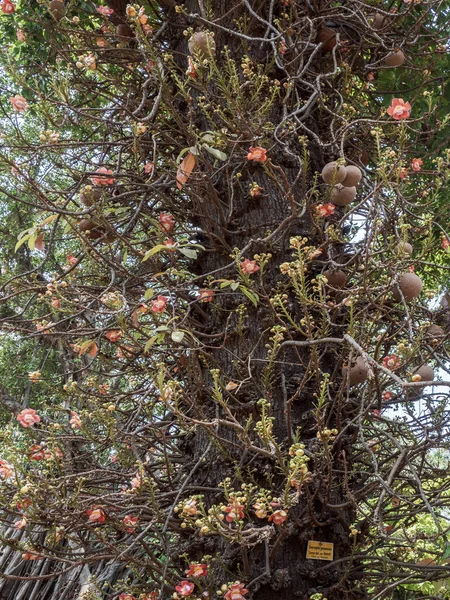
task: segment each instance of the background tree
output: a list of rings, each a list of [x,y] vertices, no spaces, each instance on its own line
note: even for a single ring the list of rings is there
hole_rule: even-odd
[[[3,226],[1,289],[2,454],[0,495],[4,522],[1,597],[20,599],[107,598],[125,600],[176,597],[285,599],[448,598],[448,556],[448,297],[446,293],[449,156],[448,2],[215,1],[199,0],[127,3],[17,3],[2,1],[4,40],[2,87],[3,131],[0,153]],[[318,561],[306,553],[309,541],[333,543],[333,553]]]

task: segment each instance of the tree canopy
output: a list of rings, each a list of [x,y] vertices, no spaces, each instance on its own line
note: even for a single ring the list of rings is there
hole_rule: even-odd
[[[329,600],[450,598],[449,355],[450,311],[449,269],[450,77],[449,0],[168,0],[127,2],[5,0],[0,4],[1,56],[0,210],[2,215],[0,255],[0,433],[1,599],[41,600],[274,599]]]

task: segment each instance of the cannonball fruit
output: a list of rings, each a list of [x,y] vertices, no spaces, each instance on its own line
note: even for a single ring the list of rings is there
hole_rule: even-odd
[[[346,166],[346,178],[342,181],[342,185],[346,187],[353,187],[357,185],[361,181],[362,175],[362,171],[357,167],[352,165]]]
[[[334,186],[331,195],[331,199],[334,204],[338,206],[346,206],[352,202],[355,199],[357,191],[356,192],[356,187],[345,187],[341,184],[339,184]]]
[[[419,296],[421,292],[423,285],[421,280],[415,273],[409,272],[400,276],[398,282],[398,286],[400,289],[406,302],[410,302]],[[401,297],[396,288],[395,288],[393,293],[394,299],[400,301]]]
[[[371,17],[370,22],[371,26],[373,29],[378,30],[384,27],[385,23],[385,17],[379,13],[376,13]]]
[[[83,232],[90,231],[94,230],[96,227],[96,225],[94,221],[90,219],[83,219],[79,222],[78,227],[79,225],[79,230]]]
[[[342,372],[343,376],[347,375],[349,384],[351,386],[357,385],[367,380],[368,374],[368,369],[362,357],[358,357],[353,363],[352,365],[342,367]]]
[[[425,334],[425,339],[430,342],[439,341],[440,341],[445,337],[445,333],[443,329],[438,325],[432,324],[426,329]]]
[[[391,67],[398,67],[402,65],[405,61],[405,56],[404,54],[401,50],[397,50],[390,54],[385,57],[384,62],[385,65]]]
[[[64,2],[60,0],[52,0],[50,1],[48,9],[50,13],[55,20],[59,22],[65,16],[66,10]]]
[[[411,244],[407,242],[400,242],[397,246],[397,250],[398,254],[405,256],[411,256],[412,252],[413,252],[413,248]]]
[[[206,57],[211,57],[215,54],[216,48],[216,44],[212,34],[208,32],[197,32],[192,35],[188,42],[188,46],[190,54],[195,54],[202,55]]]
[[[336,36],[336,32],[335,30],[325,26],[324,26],[319,29],[316,40],[317,43],[322,43],[322,49],[326,52],[331,52],[337,43]]]
[[[347,276],[343,271],[339,270],[333,271],[325,271],[323,274],[326,278],[329,286],[334,288],[341,289],[346,285],[347,281]]]
[[[134,31],[133,30],[129,25],[125,24],[119,24],[116,28],[116,33],[118,37],[130,39],[135,37]]]
[[[102,195],[102,191],[99,189],[94,189],[89,186],[86,187],[88,188],[84,188],[80,193],[79,198],[82,203],[86,206],[92,206],[97,201],[101,199]]]
[[[432,367],[429,365],[425,364],[414,370],[413,375],[419,375],[421,379],[419,380],[424,381],[433,381],[434,377],[434,371]]]
[[[323,167],[321,175],[325,183],[330,184],[335,184],[342,183],[346,176],[347,172],[346,167],[342,165],[338,165],[334,160],[333,162],[328,163]]]

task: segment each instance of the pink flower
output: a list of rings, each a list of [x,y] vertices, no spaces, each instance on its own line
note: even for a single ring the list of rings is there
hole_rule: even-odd
[[[394,354],[382,358],[382,362],[384,367],[390,370],[394,370],[398,369],[401,365],[400,357]]]
[[[243,513],[244,506],[238,502],[238,501],[231,497],[230,500],[230,504],[226,507],[225,512],[228,513],[225,518],[227,522],[232,522],[236,520],[243,519],[244,517],[244,511]]]
[[[447,250],[450,246],[450,241],[446,236],[442,236],[441,247],[445,250]]]
[[[172,214],[168,213],[161,213],[159,216],[159,221],[160,229],[165,233],[169,234],[173,231],[175,224],[175,220]]]
[[[40,422],[41,419],[34,409],[24,409],[18,414],[17,419],[21,425],[25,428],[31,427],[35,424]]]
[[[375,76],[373,72],[369,72],[367,75],[368,82],[369,80],[370,82],[374,80]]]
[[[4,479],[5,479],[9,478],[12,472],[12,468],[11,467],[5,460],[1,459],[0,460],[0,477]]]
[[[246,259],[241,263],[241,267],[242,273],[247,274],[251,274],[255,273],[259,270],[259,266],[256,264],[256,260],[250,261],[252,260]]]
[[[111,8],[106,6],[98,6],[97,8],[97,12],[105,16],[109,16],[114,13],[114,9]]]
[[[157,299],[153,300],[151,304],[151,308],[152,312],[156,313],[160,313],[164,311],[168,298],[167,298],[163,296],[158,296]]]
[[[411,106],[409,102],[405,102],[400,98],[394,98],[391,103],[391,106],[387,110],[387,114],[391,116],[396,120],[400,120],[409,118],[411,110]]]
[[[128,527],[127,528],[126,530],[128,533],[132,533],[136,528],[139,519],[136,515],[136,517],[132,517],[131,515],[126,515],[123,519],[123,524]]]
[[[328,204],[321,204],[317,205],[315,209],[317,214],[321,217],[327,217],[335,213],[335,205],[331,203],[326,203]]]
[[[139,473],[138,474],[137,472],[131,481],[131,488],[133,489],[137,489],[141,487],[142,485],[142,481],[141,477]]]
[[[7,14],[11,14],[15,12],[15,5],[11,2],[9,0],[5,0],[0,6],[3,13]]]
[[[237,583],[230,586],[229,591],[224,595],[225,600],[244,600],[244,595],[248,593],[247,589],[244,588],[245,584],[241,583]]]
[[[382,400],[386,402],[392,399],[393,395],[394,395],[393,392],[389,391],[384,391],[382,395]]]
[[[413,170],[417,172],[420,171],[423,164],[423,160],[420,158],[413,158],[412,161],[411,166]]]
[[[181,596],[186,597],[191,595],[193,591],[195,586],[194,583],[190,582],[186,580],[182,580],[179,585],[175,586],[176,591],[181,595]]]
[[[189,577],[194,577],[194,578],[207,576],[208,572],[208,569],[206,564],[195,563],[189,565],[189,569],[185,571],[186,575]]]
[[[76,265],[78,263],[78,259],[75,256],[71,255],[67,255],[67,262],[72,266]]]
[[[106,516],[104,512],[101,508],[95,507],[94,508],[86,510],[86,514],[88,515],[88,520],[92,523],[99,523],[101,524],[105,522],[106,518]]]
[[[20,95],[16,94],[14,97],[10,97],[9,100],[11,103],[14,109],[15,110],[19,112],[24,112],[28,107],[28,105],[24,97]]]
[[[407,177],[408,175],[408,169],[406,167],[402,167],[399,175],[400,179],[403,179]]]
[[[119,596],[118,600],[136,600],[135,596],[129,593],[121,593]]]
[[[20,29],[20,28],[16,30],[16,36],[19,41],[23,42],[26,40],[26,36],[24,32]]]
[[[91,180],[94,185],[99,186],[113,185],[115,181],[114,177],[106,177],[109,175],[113,175],[113,171],[105,167],[101,167],[97,169],[96,173],[99,176],[91,176]]]
[[[152,173],[154,169],[154,165],[153,162],[149,161],[150,162],[145,163],[144,167],[144,171],[147,175],[148,174]]]
[[[111,452],[109,456],[110,461],[114,463],[117,463],[118,461],[118,457],[116,453],[115,452]]]
[[[283,510],[278,510],[273,513],[273,514],[269,516],[268,520],[269,522],[273,521],[276,525],[279,525],[286,521],[286,520],[288,516],[287,512]]]
[[[72,428],[73,429],[77,429],[81,428],[82,424],[81,419],[77,413],[73,411],[70,411],[71,419],[70,417],[69,423]]]
[[[200,288],[199,293],[198,301],[204,303],[211,302],[213,298],[214,292],[213,290],[207,289],[201,289]]]
[[[15,529],[19,530],[25,528],[27,524],[27,519],[26,517],[22,517],[22,519],[15,522],[14,525]]]
[[[247,156],[247,159],[255,162],[264,163],[267,159],[266,152],[267,154],[267,149],[266,149],[262,147],[250,147],[249,152]]]
[[[376,409],[371,411],[371,414],[374,420],[379,420],[381,416],[381,412],[378,410]]]
[[[287,47],[284,41],[281,41],[280,44],[279,50],[282,55],[284,55],[286,53]]]

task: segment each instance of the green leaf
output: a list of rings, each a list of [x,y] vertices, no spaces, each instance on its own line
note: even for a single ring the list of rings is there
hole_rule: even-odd
[[[34,230],[26,230],[29,232],[27,233],[24,232],[24,235],[20,238],[15,247],[15,252],[25,243],[26,243],[29,238],[33,235]]]
[[[147,300],[153,297],[154,293],[154,290],[152,288],[148,288],[145,293],[144,296],[144,300]]]
[[[191,259],[196,259],[198,255],[197,251],[193,249],[189,248],[178,248],[178,249],[182,254]]]
[[[45,219],[40,223],[40,226],[42,226],[54,221],[55,220],[59,217],[58,216],[56,213],[55,215],[51,215]]]
[[[161,244],[159,244],[155,246],[145,254],[142,260],[142,262],[146,261],[147,259],[165,249],[167,247]]]
[[[35,243],[37,238],[37,231],[35,230],[28,238],[28,246],[31,251],[33,251],[35,247]]]
[[[231,287],[232,290],[235,291],[239,288],[240,285],[239,282],[233,282],[230,287]]]
[[[251,291],[247,288],[243,286],[239,286],[240,291],[245,295],[247,296],[247,297],[254,305],[256,307],[259,301],[259,296],[255,293]]]
[[[203,147],[212,155],[216,158],[222,161],[226,161],[227,159],[227,155],[223,152],[215,148],[209,146],[205,144]]]
[[[158,339],[159,337],[159,335],[154,335],[149,339],[145,345],[144,349],[144,353],[146,353],[154,344]]]
[[[176,330],[172,332],[171,337],[173,341],[179,343],[183,340],[184,336],[185,335],[183,331],[177,330]]]

